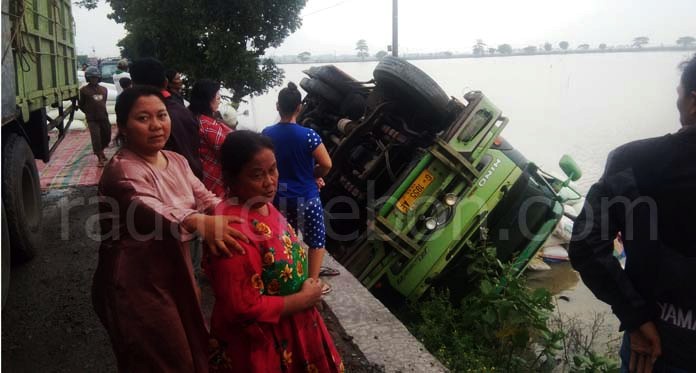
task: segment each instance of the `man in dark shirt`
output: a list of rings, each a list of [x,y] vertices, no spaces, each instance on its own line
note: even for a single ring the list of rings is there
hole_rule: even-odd
[[[106,105],[108,92],[107,88],[99,85],[101,74],[96,67],[88,67],[85,72],[85,77],[89,83],[80,89],[79,101],[78,106],[85,114],[86,123],[90,133],[93,151],[98,159],[98,167],[104,167],[107,158],[103,150],[109,146],[111,138],[111,125],[109,121]]]
[[[696,372],[696,239],[691,236],[696,219],[696,56],[685,63],[678,90],[677,107],[680,115],[681,129],[674,134],[632,142],[615,149],[609,156],[604,174],[588,193],[586,203],[575,224],[569,253],[572,265],[581,275],[584,282],[599,299],[611,305],[613,311],[621,322],[621,329],[626,331],[621,353],[622,371]],[[613,256],[613,240],[620,231],[623,239],[626,255],[625,270]]]
[[[151,58],[145,58],[134,61],[130,69],[131,78],[133,85],[148,85],[156,87],[160,90],[165,99],[165,105],[171,119],[171,132],[170,137],[164,149],[175,151],[186,158],[193,172],[199,179],[202,178],[202,168],[198,150],[200,143],[199,130],[199,126],[198,122],[191,112],[178,100],[173,97],[167,90],[167,80],[164,67],[158,60]]]

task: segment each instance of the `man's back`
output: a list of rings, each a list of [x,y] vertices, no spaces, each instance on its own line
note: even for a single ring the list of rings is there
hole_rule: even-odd
[[[203,176],[202,167],[198,151],[200,143],[199,128],[198,122],[191,112],[173,96],[170,95],[165,98],[165,104],[171,120],[171,133],[166,145],[165,149],[174,151],[184,156],[188,161],[193,172],[200,180]]]
[[[696,127],[683,129],[675,134],[630,143],[618,148],[609,155],[604,175],[589,191],[585,208],[576,221],[570,252],[572,264],[581,274],[584,281],[597,297],[610,304],[626,329],[634,330],[649,320],[655,322],[662,340],[664,361],[671,365],[681,367],[696,367],[696,241],[690,236],[696,217]],[[612,241],[618,232],[622,234],[627,260],[624,271],[612,256],[613,246]]]

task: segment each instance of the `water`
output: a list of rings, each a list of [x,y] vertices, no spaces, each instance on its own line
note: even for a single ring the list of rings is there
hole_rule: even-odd
[[[570,154],[582,168],[584,176],[577,184],[580,190],[585,191],[600,177],[608,153],[617,146],[632,140],[661,135],[678,130],[679,126],[676,104],[676,89],[680,74],[678,64],[689,57],[688,52],[645,52],[641,53],[626,53],[567,55],[548,55],[471,59],[423,60],[411,62],[433,77],[449,95],[461,98],[467,90],[481,90],[511,119],[503,135],[527,157],[548,171],[562,173],[556,164],[563,154]],[[241,111],[249,109],[249,117],[240,116],[240,127],[258,130],[278,120],[275,104],[279,88],[242,106]],[[338,63],[336,65],[357,79],[366,81],[371,79],[376,62]],[[298,82],[305,76],[302,72],[312,64],[280,65],[285,71],[286,81]]]

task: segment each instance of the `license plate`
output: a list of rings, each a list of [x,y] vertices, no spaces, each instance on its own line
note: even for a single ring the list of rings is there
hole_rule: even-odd
[[[412,208],[414,203],[423,193],[427,188],[434,180],[434,176],[425,168],[421,173],[397,202],[396,206],[402,213],[406,213]]]

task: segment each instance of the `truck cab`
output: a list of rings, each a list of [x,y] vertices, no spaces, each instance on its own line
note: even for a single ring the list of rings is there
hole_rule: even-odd
[[[368,288],[388,288],[408,299],[417,299],[433,286],[448,287],[452,294],[465,291],[467,255],[477,248],[492,248],[501,261],[513,262],[519,274],[553,231],[564,213],[561,189],[580,177],[580,171],[568,156],[563,160],[568,179],[560,180],[542,171],[501,136],[510,120],[481,92],[471,91],[461,99],[447,96],[432,79],[412,64],[394,57],[385,57],[374,70],[374,79],[362,83],[332,65],[309,68],[300,84],[308,93],[298,121],[319,133],[330,152],[334,167],[325,179],[326,183],[322,196],[327,216],[327,246],[344,266]]]

